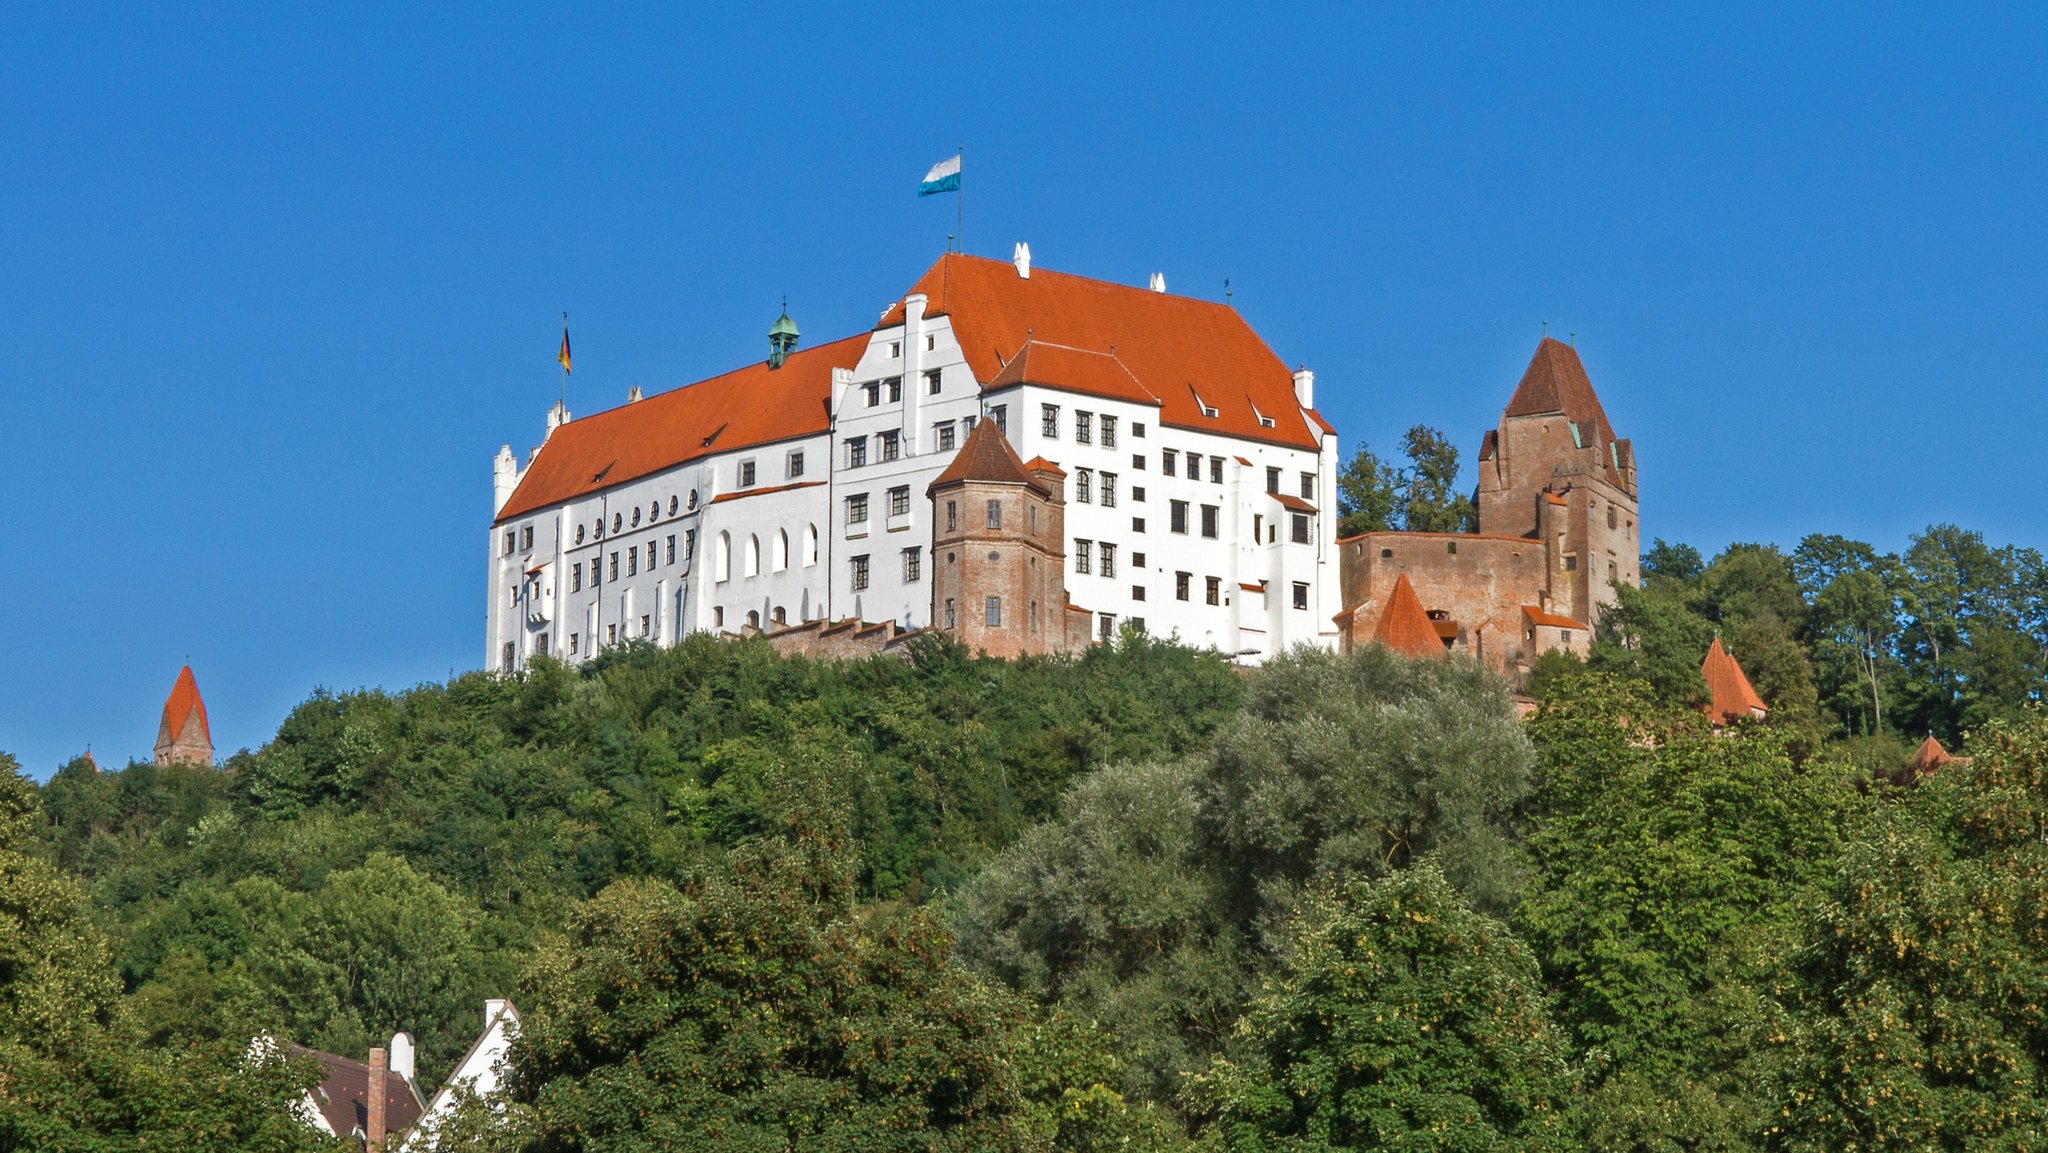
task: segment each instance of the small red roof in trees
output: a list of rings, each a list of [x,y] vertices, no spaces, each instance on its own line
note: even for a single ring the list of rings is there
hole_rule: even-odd
[[[1715,723],[1724,724],[1736,719],[1760,718],[1768,712],[1768,708],[1755,691],[1740,666],[1715,636],[1701,666],[1701,672],[1708,685],[1710,700],[1705,712]]]
[[[951,462],[928,486],[928,491],[956,483],[970,481],[1010,483],[1037,487],[1037,483],[1003,433],[991,419],[977,422]]]
[[[1944,766],[1957,760],[1930,733],[1917,749],[1907,764],[1907,768],[1918,775],[1925,776]]]
[[[201,735],[211,744],[210,733],[205,707],[190,667],[186,664],[181,670],[163,707],[159,736],[159,743],[174,743],[180,739],[189,723],[196,721]]]
[[[1374,640],[1405,656],[1441,656],[1445,651],[1443,643],[1404,572],[1398,578],[1375,627]]]

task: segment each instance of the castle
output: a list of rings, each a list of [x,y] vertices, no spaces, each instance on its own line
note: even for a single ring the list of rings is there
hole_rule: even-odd
[[[486,665],[509,673],[539,654],[575,662],[628,640],[673,644],[690,632],[765,633],[787,650],[836,655],[889,647],[907,632],[936,627],[997,656],[1075,650],[1128,625],[1255,663],[1296,644],[1334,648],[1405,637],[1399,647],[1462,651],[1513,677],[1553,647],[1583,654],[1614,583],[1638,580],[1636,473],[1630,442],[1616,436],[1573,348],[1546,337],[1479,453],[1478,532],[1449,534],[1382,532],[1336,540],[1337,433],[1315,408],[1315,374],[1288,369],[1230,306],[1167,294],[1162,276],[1142,288],[1032,268],[1026,245],[1008,263],[948,253],[887,309],[873,330],[806,349],[786,311],[771,328],[767,360],[575,421],[558,404],[524,466],[505,445],[495,459]]]

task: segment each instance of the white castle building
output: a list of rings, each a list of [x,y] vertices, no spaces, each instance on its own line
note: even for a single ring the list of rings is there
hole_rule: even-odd
[[[905,628],[960,628],[955,607],[934,608],[935,565],[959,563],[953,547],[934,557],[934,504],[927,491],[981,419],[995,423],[1014,452],[1064,488],[1064,580],[1071,611],[1092,613],[1089,632],[1106,637],[1123,623],[1256,661],[1297,643],[1334,646],[1340,594],[1334,543],[1337,436],[1314,408],[1313,373],[1289,370],[1230,306],[1168,294],[1157,275],[1148,289],[1034,269],[1023,245],[1012,263],[949,253],[932,266],[871,331],[802,350],[787,315],[776,321],[767,360],[577,420],[557,406],[524,469],[507,445],[495,458],[486,667],[512,672],[538,653],[577,662],[608,646],[642,639],[667,646],[691,631],[768,631],[812,621],[891,621]],[[1025,622],[993,594],[967,597],[979,646],[1006,653],[1068,647],[1054,642],[984,643]]]

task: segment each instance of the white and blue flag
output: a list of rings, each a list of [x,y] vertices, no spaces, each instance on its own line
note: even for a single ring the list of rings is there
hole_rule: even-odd
[[[961,186],[961,156],[957,154],[933,166],[919,185],[918,196],[925,196],[952,191],[958,191]]]

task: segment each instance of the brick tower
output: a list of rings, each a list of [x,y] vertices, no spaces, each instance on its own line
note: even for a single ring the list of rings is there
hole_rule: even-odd
[[[188,664],[182,668],[164,705],[154,752],[154,764],[161,765],[184,763],[211,766],[214,762],[214,751],[204,703]]]
[[[1640,554],[1636,470],[1630,441],[1617,438],[1574,348],[1545,336],[1502,415],[1497,429],[1485,435],[1479,455],[1479,532],[1543,541],[1547,555],[1553,611],[1589,624],[1596,622],[1599,609],[1614,602],[1613,583],[1637,584]]]
[[[933,625],[953,634],[970,649],[1008,658],[1025,654],[1076,650],[1086,646],[1091,615],[1069,605],[1064,576],[1064,471],[1042,457],[1025,464],[993,420],[977,421],[951,463],[928,487],[933,513]]]

